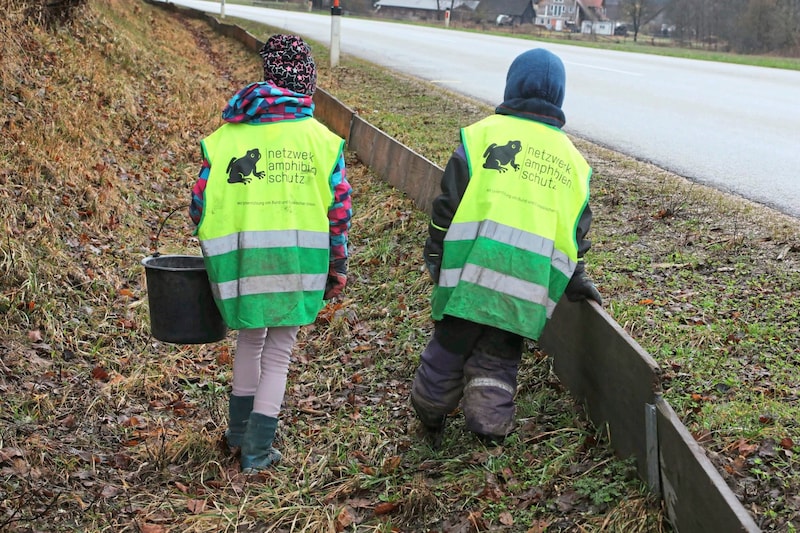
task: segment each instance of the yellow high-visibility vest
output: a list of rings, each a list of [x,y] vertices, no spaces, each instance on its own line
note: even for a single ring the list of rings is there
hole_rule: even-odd
[[[328,211],[334,200],[330,177],[342,153],[344,141],[314,119],[309,118],[260,124],[225,124],[202,141],[201,145],[211,167],[204,197],[204,208],[197,232],[216,302],[228,327],[236,329],[310,324],[324,304],[323,296],[328,270],[330,249]]]
[[[537,340],[578,264],[576,232],[580,216],[588,202],[591,168],[566,135],[559,129],[525,119],[502,115],[493,115],[461,130],[470,172],[470,181],[445,237],[439,281],[432,294],[432,317],[437,320],[449,315],[492,326]]]

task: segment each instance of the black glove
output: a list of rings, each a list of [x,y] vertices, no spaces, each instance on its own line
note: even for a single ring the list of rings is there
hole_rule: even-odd
[[[574,302],[586,299],[592,299],[602,306],[602,298],[595,285],[585,272],[585,266],[583,261],[579,261],[577,266],[565,290],[565,294],[569,300]]]
[[[433,282],[438,284],[442,259],[441,254],[441,247],[434,244],[429,238],[424,248],[423,255],[426,267]]]
[[[347,261],[345,257],[331,262],[329,266],[329,271],[323,298],[329,300],[338,297],[344,289],[347,283]]]

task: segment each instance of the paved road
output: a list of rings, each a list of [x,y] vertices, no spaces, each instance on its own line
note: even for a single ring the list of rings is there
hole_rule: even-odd
[[[567,71],[567,94],[564,106],[568,132],[633,157],[647,161],[701,183],[748,198],[800,218],[800,72],[582,48],[566,45],[535,43],[527,40],[378,21],[341,17],[341,54],[355,56],[432,82],[492,105],[502,100],[505,73],[513,57],[532,46],[544,46],[563,58]],[[327,44],[331,37],[331,15],[283,11],[225,3],[225,16],[250,19]],[[169,0],[173,3],[219,14],[220,3],[191,0]]]

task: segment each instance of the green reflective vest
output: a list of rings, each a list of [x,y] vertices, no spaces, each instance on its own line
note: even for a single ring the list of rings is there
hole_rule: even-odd
[[[563,131],[540,123],[511,116],[493,115],[461,130],[470,172],[470,181],[445,237],[440,276],[432,294],[432,317],[436,320],[449,315],[492,326],[536,340],[550,317],[577,265],[578,246],[576,239],[577,223],[588,201],[591,168]]]
[[[216,303],[228,327],[235,329],[311,324],[324,304],[323,296],[328,270],[330,249],[328,211],[334,200],[330,179],[345,142],[313,118],[263,124],[225,124],[200,143],[211,168],[204,196],[204,208],[197,232]]]

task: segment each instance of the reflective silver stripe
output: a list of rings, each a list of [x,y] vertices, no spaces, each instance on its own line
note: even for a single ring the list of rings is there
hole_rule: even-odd
[[[467,264],[461,269],[445,269],[440,272],[439,283],[440,287],[455,287],[460,280],[466,281],[494,291],[516,297],[528,301],[545,305],[548,319],[551,316],[557,302],[552,301],[549,297],[549,291],[547,287],[502,274],[495,271],[472,264]]]
[[[555,249],[553,241],[532,233],[492,221],[487,220],[482,222],[469,222],[452,224],[446,234],[445,241],[474,240],[480,236],[536,254],[551,258],[551,264],[569,278],[575,269],[577,263],[570,261],[568,256],[559,250]]]
[[[490,387],[502,389],[510,394],[514,395],[516,392],[512,386],[498,379],[486,377],[472,378],[465,386],[465,390],[474,387]]]
[[[241,232],[202,241],[201,246],[205,256],[210,257],[224,254],[238,249],[259,248],[292,247],[328,249],[330,245],[328,232],[321,232],[294,230],[276,230],[272,231],[255,231]]]
[[[442,287],[448,287],[452,288],[456,286],[461,277],[462,269],[458,268],[456,269],[444,269],[440,271],[440,275],[438,280],[438,284]]]
[[[320,291],[324,289],[327,278],[327,273],[322,274],[294,274],[284,275],[254,276],[217,284],[212,284],[212,290],[216,298],[224,300],[248,295],[270,293],[285,293],[305,291]]]

